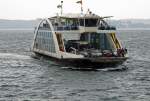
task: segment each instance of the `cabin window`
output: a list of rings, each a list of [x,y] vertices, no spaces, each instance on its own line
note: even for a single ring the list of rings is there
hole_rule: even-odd
[[[80,19],[80,26],[91,27],[96,27],[97,25],[98,19]],[[85,22],[85,26],[84,24]]]
[[[80,26],[84,26],[84,19],[80,19]]]
[[[44,30],[51,30],[49,24],[45,19],[44,21],[42,21],[41,25],[40,23],[39,29]]]
[[[65,18],[61,18],[61,19],[58,20],[60,21],[56,21],[53,25],[55,30],[78,30],[78,24],[79,26],[78,21],[78,19]]]
[[[96,27],[97,25],[97,23],[98,19],[85,19],[85,27]]]

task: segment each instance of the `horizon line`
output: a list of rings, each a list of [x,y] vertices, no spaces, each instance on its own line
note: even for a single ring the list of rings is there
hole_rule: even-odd
[[[12,20],[10,21],[15,20],[21,20],[25,21],[36,20],[41,19],[48,18],[50,17],[45,17],[41,18],[37,18],[33,19],[34,18],[28,19],[21,19],[15,18],[17,19],[9,18],[0,18],[0,20]],[[119,18],[121,19],[117,18],[109,18],[112,20],[150,20],[150,18]]]

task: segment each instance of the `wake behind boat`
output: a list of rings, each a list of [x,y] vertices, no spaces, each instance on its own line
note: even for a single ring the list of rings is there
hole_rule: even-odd
[[[35,31],[34,42],[33,40],[32,50],[34,53],[48,56],[59,60],[62,61],[73,63],[78,63],[82,64],[95,65],[95,64],[100,66],[103,65],[114,65],[122,63],[128,58],[127,55],[127,49],[123,48],[116,36],[116,28],[112,26],[109,25],[105,20],[105,18],[108,18],[112,16],[105,17],[101,17],[98,15],[94,14],[90,11],[89,11],[85,14],[83,14],[82,9],[82,4],[81,7],[81,14],[76,14],[72,13],[68,14],[63,14],[61,9],[61,15],[56,14],[58,15],[49,18],[43,19],[36,28]],[[62,9],[62,5],[59,5],[61,8]],[[80,3],[82,3],[82,0],[81,1]]]

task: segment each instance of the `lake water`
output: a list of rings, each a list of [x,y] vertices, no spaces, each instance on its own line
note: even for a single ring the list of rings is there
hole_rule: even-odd
[[[35,59],[31,57],[30,46],[32,42],[33,36],[33,30],[0,30],[0,101],[149,101],[150,99],[150,30],[119,30],[117,35],[121,41],[128,50],[130,59],[129,59],[123,64],[117,67],[125,67],[129,69],[120,71],[114,70],[98,70],[92,71],[75,70],[69,69],[57,63],[57,61],[53,61],[46,59]]]

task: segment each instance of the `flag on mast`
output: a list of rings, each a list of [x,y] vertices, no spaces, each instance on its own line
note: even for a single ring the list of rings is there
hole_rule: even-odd
[[[57,8],[62,8],[62,5],[57,5]]]
[[[75,3],[80,3],[82,6],[82,0],[78,1]]]

